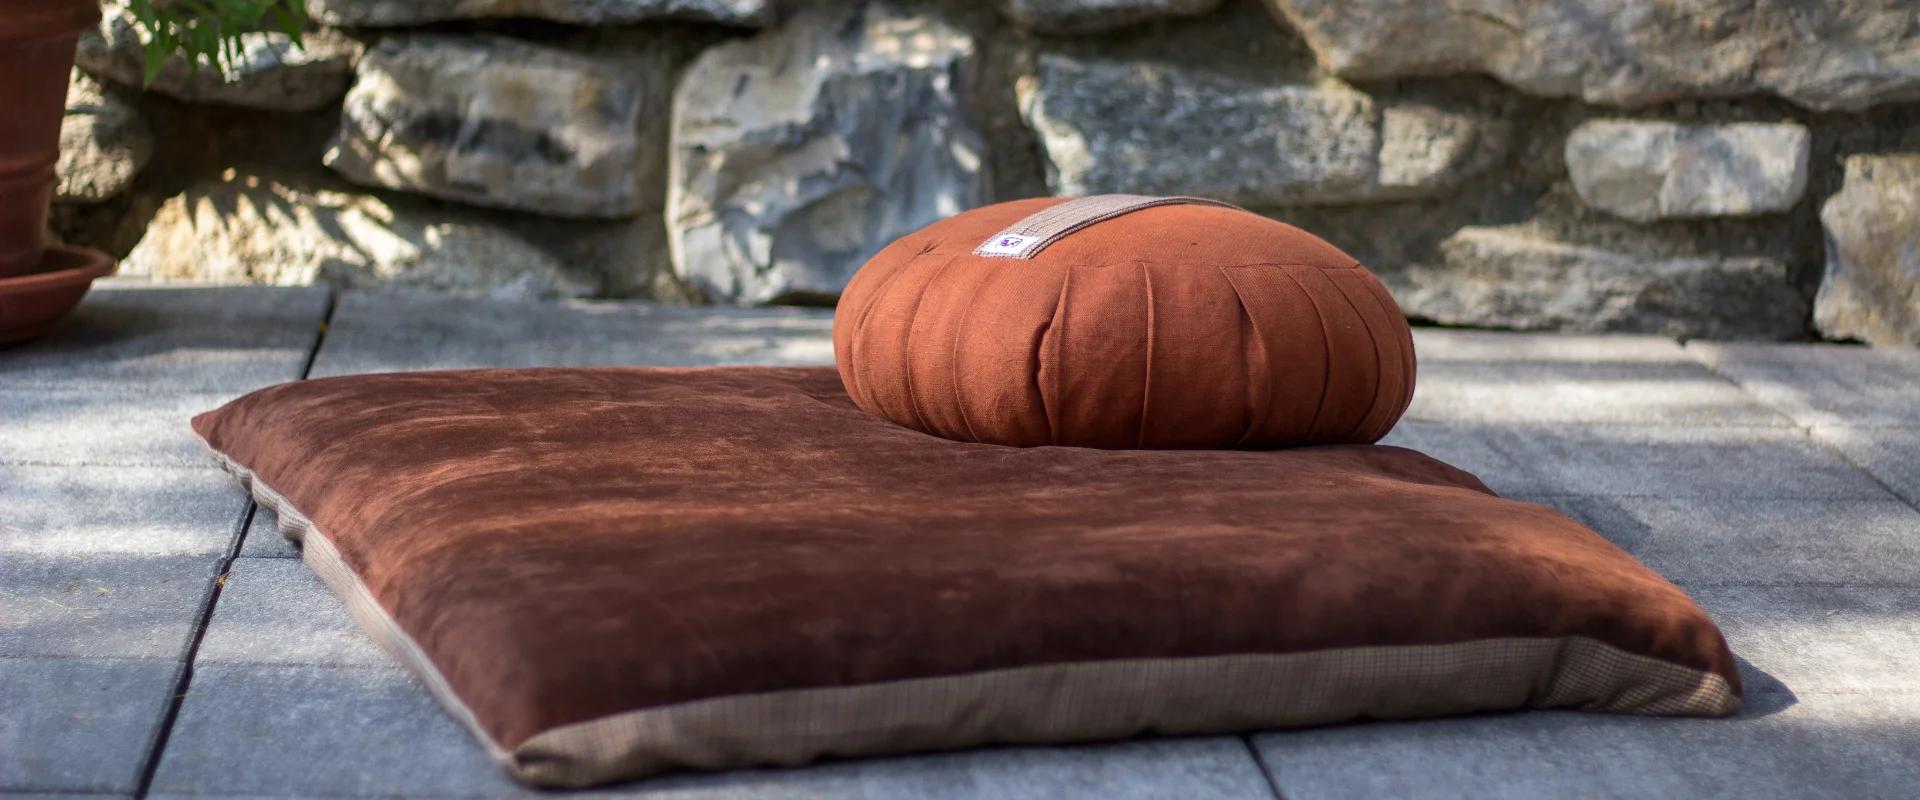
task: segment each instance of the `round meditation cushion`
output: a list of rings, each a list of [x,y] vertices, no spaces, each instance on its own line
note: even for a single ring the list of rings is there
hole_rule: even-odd
[[[836,361],[846,389],[857,406],[899,424],[952,440],[1022,446],[1059,445],[1105,448],[1263,448],[1376,441],[1401,417],[1414,392],[1415,358],[1409,325],[1381,283],[1352,257],[1304,230],[1204,199],[1103,195],[1079,199],[1043,198],[996,204],[951,216],[895,241],[862,266],[840,299],[834,326]]]

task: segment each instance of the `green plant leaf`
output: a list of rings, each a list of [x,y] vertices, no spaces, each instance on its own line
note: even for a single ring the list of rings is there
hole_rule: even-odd
[[[295,49],[304,49],[303,33],[310,21],[304,0],[161,0],[129,0],[128,9],[137,27],[145,34],[144,81],[150,86],[170,59],[178,56],[194,73],[203,65],[214,70],[224,79],[229,79],[246,58],[241,36],[266,27],[288,36]]]
[[[168,34],[161,32],[149,33],[149,40],[144,53],[143,76],[143,87],[150,87],[157,78],[175,47]]]

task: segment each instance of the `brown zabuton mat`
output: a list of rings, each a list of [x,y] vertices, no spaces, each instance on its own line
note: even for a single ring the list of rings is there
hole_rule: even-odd
[[[194,420],[195,430],[305,544],[305,557],[371,632],[420,675],[516,777],[539,784],[584,785],[679,768],[714,768],[1005,742],[1043,742],[1246,729],[1526,707],[1569,707],[1634,713],[1723,715],[1739,706],[1735,663],[1715,625],[1681,592],[1596,534],[1548,508],[1496,498],[1470,475],[1408,449],[1358,444],[1268,452],[1015,448],[947,441],[889,423],[852,406],[834,369],[611,369],[426,372],[310,380],[261,390]]]

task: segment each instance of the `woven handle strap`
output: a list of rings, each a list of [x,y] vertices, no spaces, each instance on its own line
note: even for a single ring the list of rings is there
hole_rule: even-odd
[[[972,251],[974,255],[1003,258],[1031,259],[1047,247],[1070,234],[1097,223],[1150,207],[1180,204],[1194,204],[1239,209],[1231,204],[1204,198],[1179,196],[1165,197],[1124,194],[1106,194],[1078,198],[1043,209],[1016,222],[991,237]]]

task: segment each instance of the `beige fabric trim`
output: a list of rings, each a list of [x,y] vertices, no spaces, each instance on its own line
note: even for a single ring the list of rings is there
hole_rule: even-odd
[[[1031,259],[1053,243],[1072,233],[1097,223],[1143,209],[1159,206],[1179,204],[1194,204],[1239,209],[1231,204],[1204,198],[1180,196],[1161,197],[1125,194],[1105,194],[1078,198],[1042,209],[1014,223],[983,242],[972,251],[973,255],[998,258]]]
[[[1121,739],[1144,733],[1203,734],[1317,725],[1359,719],[1400,719],[1521,708],[1564,708],[1642,714],[1722,716],[1736,712],[1741,702],[1721,676],[1627,653],[1590,638],[1528,639],[1512,638],[1432,646],[1371,647],[1289,654],[1067,663],[889,683],[727,697],[630,712],[545,731],[514,749],[512,771],[524,781],[576,787],[681,768],[718,769],[764,764],[797,765],[824,756],[857,756],[959,748],[991,743],[1045,743]]]
[[[1367,647],[1284,654],[1249,654],[1051,664],[895,682],[723,697],[632,711],[547,730],[508,750],[492,739],[421,648],[392,618],[307,517],[249,470],[215,450],[216,459],[278,515],[283,534],[303,544],[304,558],[371,635],[426,683],[432,693],[514,777],[535,785],[581,787],[685,768],[713,769],[805,763],[824,756],[859,756],[957,748],[994,743],[1049,743],[1119,739],[1144,733],[1197,734],[1306,726],[1358,719],[1396,719],[1522,708],[1563,708],[1651,715],[1725,716],[1739,710],[1740,700],[1722,676],[1627,652],[1591,638],[1495,638],[1441,645]]]

